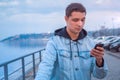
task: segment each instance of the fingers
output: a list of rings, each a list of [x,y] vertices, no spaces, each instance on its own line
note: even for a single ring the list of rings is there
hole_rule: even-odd
[[[103,51],[104,53],[104,48],[100,47],[95,48],[100,51]]]
[[[97,58],[102,58],[104,54],[104,48],[100,47],[97,47],[97,49],[92,49],[91,51],[91,55]]]

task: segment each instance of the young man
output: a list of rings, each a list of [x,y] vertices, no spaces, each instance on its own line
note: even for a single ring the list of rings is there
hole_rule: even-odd
[[[66,20],[66,27],[59,29],[55,31],[55,35],[49,40],[47,45],[46,50],[43,56],[42,61],[39,66],[39,69],[36,77],[35,80],[91,80],[91,74],[93,74],[93,76],[100,79],[104,78],[107,74],[108,70],[105,62],[103,58],[104,53],[104,49],[101,47],[97,47],[97,49],[94,49],[95,44],[92,39],[91,39],[87,36],[87,32],[83,29],[84,23],[85,25],[86,10],[84,6],[80,3],[71,3],[66,9],[65,22]]]

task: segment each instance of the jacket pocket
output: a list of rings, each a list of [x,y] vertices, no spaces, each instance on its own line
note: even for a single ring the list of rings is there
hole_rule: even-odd
[[[60,56],[66,58],[70,58],[70,53],[67,51],[61,51],[59,54]]]
[[[91,66],[92,62],[93,57],[92,59],[90,56],[90,51],[81,51],[79,54],[81,62],[80,65],[82,65],[81,68],[82,71],[83,69],[83,72],[88,73],[86,72],[90,71]]]
[[[79,54],[80,57],[85,59],[89,59],[90,57],[90,51],[80,51]]]
[[[65,70],[70,70],[71,65],[70,58],[70,52],[63,50],[64,51],[60,51],[58,57],[60,69]]]

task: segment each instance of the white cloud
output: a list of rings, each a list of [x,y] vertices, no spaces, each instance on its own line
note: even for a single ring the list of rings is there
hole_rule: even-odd
[[[58,7],[56,8],[60,7],[58,8],[62,7],[66,7],[69,3],[74,2],[81,2],[78,0],[59,0],[53,1],[55,0],[48,0],[50,1],[46,0],[26,0],[26,2],[25,0],[26,4],[32,7],[38,8],[36,7],[43,8],[54,8]]]
[[[0,2],[0,6],[5,6],[9,3],[6,2]]]
[[[16,0],[12,1],[5,1],[7,2],[3,1],[5,2],[0,2],[0,6],[15,6],[19,5],[19,2]]]
[[[100,27],[104,25],[108,28],[112,28],[113,26],[113,22],[115,26],[116,24],[116,28],[119,26],[117,26],[120,22],[120,12],[104,11],[93,11],[95,12],[91,12],[87,14],[86,27],[89,31],[90,29],[93,30],[100,29]],[[114,23],[113,20],[112,19],[114,19]]]
[[[32,0],[26,0],[25,3],[29,5],[33,4],[35,2]]]
[[[94,6],[95,4],[97,8],[99,6],[101,9],[102,7],[104,11],[104,8],[111,9],[109,10],[115,9],[119,9],[120,5],[119,6],[120,0],[97,0],[94,2]]]
[[[9,18],[10,21],[19,22],[24,22],[35,23],[44,22],[48,21],[48,24],[50,21],[50,24],[52,20],[53,22],[61,19],[63,16],[61,13],[54,13],[46,14],[32,13],[25,13],[23,14],[19,14],[13,15],[10,17]]]
[[[120,25],[120,16],[119,16],[117,17],[116,17],[114,21],[115,23],[119,23]]]
[[[111,4],[112,1],[110,0],[96,0],[95,2],[96,4],[105,5]]]
[[[64,17],[63,12],[61,13],[53,12],[55,13],[46,14],[42,14],[32,13],[20,14],[14,15],[10,17],[9,16],[7,21],[10,22],[17,24],[21,24],[24,28],[25,29],[27,30],[25,31],[40,32],[46,32],[50,31],[50,32],[55,30],[56,28],[63,27],[65,23],[64,22]],[[41,29],[36,29],[39,28]]]
[[[10,2],[7,4],[12,5],[16,6],[19,5],[19,2],[16,0]]]
[[[1,17],[5,17],[6,15],[6,13],[1,12],[0,15]]]
[[[95,3],[98,4],[103,4],[101,3],[105,0],[96,0]]]

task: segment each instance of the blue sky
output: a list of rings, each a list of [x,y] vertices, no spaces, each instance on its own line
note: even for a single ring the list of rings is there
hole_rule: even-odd
[[[85,6],[87,10],[86,23],[84,27],[87,30],[97,30],[101,28],[100,26],[106,25],[106,28],[113,28],[113,25],[115,29],[116,28],[120,27],[120,4],[119,6],[120,0],[0,0],[0,40],[5,38],[11,36],[22,34],[35,33],[49,32],[53,32],[56,29],[65,26],[64,16],[65,12],[64,11],[66,7],[69,3],[76,2],[80,2]]]

